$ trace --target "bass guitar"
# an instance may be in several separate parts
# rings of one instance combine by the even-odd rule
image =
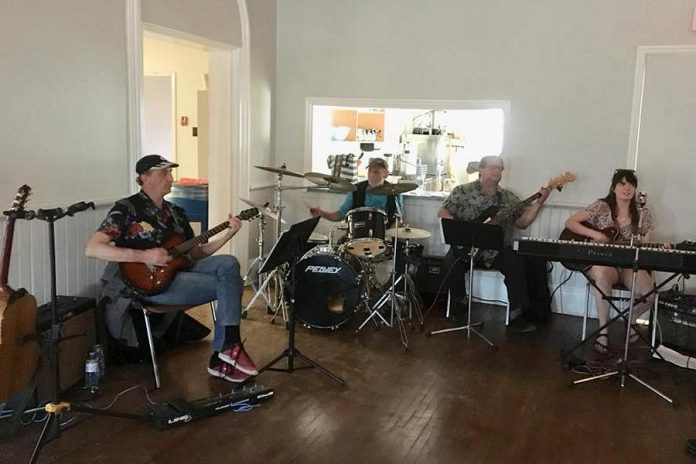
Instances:
[[[35,298],[23,289],[14,290],[8,286],[8,278],[15,222],[17,218],[23,216],[25,206],[31,193],[31,187],[24,185],[18,189],[16,197],[10,209],[4,213],[8,218],[5,225],[5,235],[2,260],[0,267],[0,403],[4,402],[16,394],[32,380],[37,365],[39,352],[36,334],[37,306]]]
[[[129,287],[139,294],[148,296],[160,293],[167,289],[176,274],[180,269],[188,267],[192,264],[188,254],[191,249],[206,242],[210,238],[228,228],[229,222],[225,221],[200,235],[186,241],[178,234],[174,235],[165,241],[162,245],[173,258],[166,266],[156,266],[134,262],[123,262],[119,264],[121,278]],[[259,214],[258,208],[250,208],[241,212],[237,217],[242,220],[250,220]]]
[[[489,224],[500,224],[510,217],[514,217],[520,214],[526,208],[543,195],[541,191],[538,192],[523,200],[512,207],[508,207],[492,206],[483,211],[474,221]],[[548,189],[556,189],[560,192],[566,184],[576,181],[576,175],[567,171],[563,175],[553,178],[546,187]]]

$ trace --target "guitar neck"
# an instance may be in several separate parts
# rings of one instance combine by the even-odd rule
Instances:
[[[225,230],[229,225],[228,220],[191,239],[186,241],[171,249],[170,252],[173,256],[177,256],[185,254],[193,248],[206,242],[211,237]]]
[[[515,206],[508,208],[502,208],[499,212],[489,223],[494,224],[498,224],[506,219],[511,216],[517,215],[526,208],[532,203],[536,200],[541,197],[541,192],[538,192],[523,200]]]
[[[13,217],[7,219],[5,230],[5,236],[3,249],[2,262],[0,266],[0,292],[5,293],[9,292],[8,281],[10,260],[12,248],[14,230],[15,220]]]

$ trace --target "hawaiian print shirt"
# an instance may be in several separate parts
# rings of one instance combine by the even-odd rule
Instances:
[[[134,249],[146,249],[160,246],[174,235],[182,235],[186,241],[195,235],[190,225],[185,212],[182,208],[165,200],[161,208],[157,207],[143,190],[127,198],[117,201],[100,225],[97,230],[107,234],[117,246]]]
[[[508,190],[499,187],[497,195],[489,196],[484,193],[479,180],[456,186],[442,204],[442,208],[448,210],[458,221],[471,221],[476,219],[487,209],[493,206],[501,208],[513,208],[521,201],[518,197]],[[504,241],[506,245],[512,245],[514,223],[519,215],[509,216],[499,224],[504,229]],[[483,256],[485,265],[489,267],[497,253],[491,250],[485,250]]]

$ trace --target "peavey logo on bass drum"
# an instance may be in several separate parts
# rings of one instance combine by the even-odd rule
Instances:
[[[317,273],[324,274],[335,274],[341,271],[341,267],[326,266],[310,265],[305,268],[305,272]]]

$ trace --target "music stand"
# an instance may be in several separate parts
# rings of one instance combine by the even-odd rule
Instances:
[[[317,217],[292,225],[289,230],[282,233],[259,272],[267,272],[285,263],[290,263],[291,272],[289,326],[288,347],[279,355],[260,369],[259,374],[266,370],[278,371],[291,373],[296,369],[315,368],[339,384],[344,385],[345,381],[299,351],[295,346],[295,311],[294,304],[296,264],[312,232],[321,218]],[[278,368],[270,367],[287,357],[287,368]],[[293,366],[295,356],[303,361],[308,365],[297,367]]]
[[[428,335],[433,335],[462,330],[467,330],[467,340],[472,332],[492,347],[496,348],[494,344],[474,328],[483,325],[483,322],[471,324],[474,261],[479,249],[499,250],[503,248],[504,233],[501,226],[474,222],[465,222],[447,218],[442,218],[442,227],[445,243],[451,246],[469,247],[469,275],[467,321],[465,325],[431,332]]]

